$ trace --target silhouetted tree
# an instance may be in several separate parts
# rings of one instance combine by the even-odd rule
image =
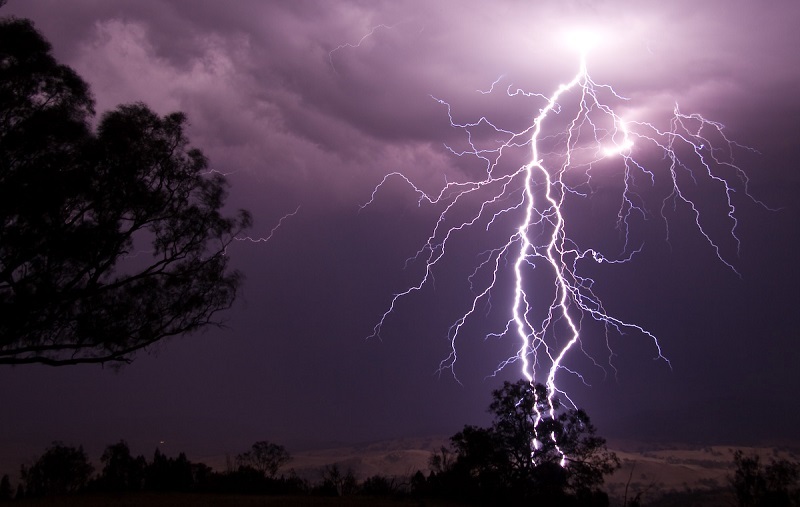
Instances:
[[[757,455],[746,456],[740,451],[735,451],[734,456],[735,471],[732,481],[739,507],[779,507],[800,506],[800,463],[790,461],[785,459],[773,460],[766,466],[762,466]]]
[[[441,472],[450,469],[454,457],[452,452],[447,446],[441,446],[439,450],[433,453],[430,457],[428,463],[430,469],[435,473]]]
[[[323,482],[315,491],[319,494],[337,496],[347,496],[356,493],[358,489],[358,482],[353,472],[350,468],[344,473],[341,472],[339,465],[335,464],[325,466],[322,474]]]
[[[265,493],[268,489],[267,480],[262,473],[248,466],[240,466],[236,469],[228,472],[221,478],[218,485],[222,492],[231,493],[244,493],[248,494]]]
[[[90,127],[94,113],[90,88],[72,69],[55,61],[49,44],[27,19],[0,19],[0,364],[40,363],[54,365],[131,360],[135,352],[164,338],[184,334],[217,322],[215,315],[232,304],[242,276],[229,268],[225,251],[237,233],[251,224],[249,213],[241,211],[231,219],[220,214],[226,197],[226,181],[222,175],[209,173],[207,160],[199,150],[190,147],[184,132],[186,118],[181,112],[160,117],[142,104],[123,105],[102,117],[95,133]]]
[[[240,466],[250,467],[258,471],[265,477],[274,478],[281,466],[292,460],[290,453],[283,446],[267,441],[260,441],[253,444],[250,450],[237,456],[237,461]]]
[[[13,498],[12,494],[12,490],[9,476],[5,473],[0,480],[0,502],[8,501]]]
[[[396,492],[397,487],[393,479],[390,479],[384,476],[378,475],[374,475],[364,480],[361,486],[361,493],[366,495],[375,496],[388,496]]]
[[[434,472],[430,480],[432,486],[447,495],[454,495],[469,499],[490,499],[508,504],[535,501],[552,504],[608,505],[607,495],[599,490],[605,476],[619,467],[619,461],[614,453],[607,450],[604,439],[597,436],[587,414],[581,410],[564,410],[555,398],[550,398],[545,387],[539,384],[533,386],[523,380],[515,383],[505,382],[502,388],[493,392],[493,398],[489,411],[494,414],[493,425],[488,428],[468,426],[450,438],[456,457],[448,466],[441,466],[449,460],[434,455],[431,460]]]
[[[110,491],[139,491],[143,486],[147,464],[144,456],[132,457],[127,442],[122,440],[117,443],[107,446],[102,455],[101,460],[104,466],[98,481],[99,488]]]
[[[418,470],[410,479],[410,490],[412,494],[417,497],[421,497],[428,496],[433,488],[433,486],[420,470]],[[437,475],[431,472],[430,477],[432,479]]]
[[[192,489],[195,484],[192,464],[183,452],[176,458],[167,458],[158,448],[154,453],[153,461],[147,465],[145,472],[145,489],[156,491],[186,491]]]
[[[199,463],[191,462],[190,466],[193,488],[201,487],[207,485],[211,482],[213,474],[213,469],[204,463]]]
[[[85,487],[91,475],[93,470],[82,447],[74,448],[55,441],[36,462],[31,468],[21,467],[21,479],[24,484],[26,496],[35,496],[69,494],[77,492]]]

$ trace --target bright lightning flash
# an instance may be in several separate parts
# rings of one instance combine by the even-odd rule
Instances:
[[[441,264],[454,238],[468,229],[502,227],[512,216],[517,224],[501,236],[503,240],[482,255],[469,281],[488,280],[474,285],[472,302],[449,329],[451,353],[439,366],[455,373],[457,346],[467,323],[484,306],[491,304],[491,295],[502,283],[504,269],[513,269],[512,297],[507,324],[489,337],[514,336],[519,343],[517,353],[500,364],[495,373],[516,362],[527,381],[546,384],[551,408],[538,414],[536,423],[543,417],[555,417],[553,398],[557,394],[575,406],[569,395],[557,385],[560,374],[573,375],[585,382],[583,377],[568,361],[574,353],[588,355],[583,342],[600,338],[608,352],[608,365],[614,370],[611,336],[634,333],[652,342],[655,358],[669,364],[656,337],[645,328],[609,314],[593,288],[594,282],[585,272],[588,265],[628,263],[643,247],[631,245],[630,226],[650,216],[641,187],[669,189],[657,197],[656,205],[669,240],[666,211],[680,206],[689,212],[697,229],[722,263],[735,270],[723,253],[719,236],[713,233],[705,218],[707,208],[692,197],[699,180],[716,188],[727,217],[724,235],[739,245],[733,197],[736,188],[749,197],[747,176],[734,160],[734,151],[744,147],[726,138],[723,125],[696,114],[683,114],[676,105],[665,129],[640,121],[626,120],[611,107],[628,101],[609,86],[594,82],[587,71],[586,53],[598,43],[598,34],[582,31],[569,34],[568,39],[581,55],[577,73],[548,96],[525,92],[508,85],[507,94],[519,100],[534,100],[539,113],[523,129],[504,129],[484,117],[474,123],[458,123],[453,119],[450,103],[437,99],[447,110],[452,126],[466,132],[466,150],[447,149],[459,157],[478,157],[485,169],[479,177],[447,182],[437,194],[426,193],[400,172],[390,173],[375,187],[367,207],[389,178],[400,178],[416,192],[420,202],[442,210],[428,238],[412,260],[424,260],[424,273],[416,284],[396,294],[371,335],[377,337],[400,300],[432,282],[434,270]],[[610,255],[580,244],[572,236],[566,209],[577,200],[590,198],[600,181],[608,181],[609,166],[619,178],[620,195],[616,226],[625,243],[620,253]],[[580,332],[590,319],[599,323],[606,330],[598,337]],[[514,153],[529,149],[526,163],[514,164]],[[544,273],[549,283],[541,283]],[[487,93],[492,93],[500,78]]]
[[[567,46],[581,54],[584,57],[592,50],[601,44],[605,37],[597,30],[586,28],[578,28],[564,32],[564,41]]]

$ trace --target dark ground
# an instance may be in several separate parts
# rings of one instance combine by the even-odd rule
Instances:
[[[362,496],[332,497],[308,496],[225,495],[186,493],[139,493],[135,494],[111,495],[105,494],[29,499],[9,504],[23,506],[59,506],[98,507],[112,505],[119,507],[145,506],[150,507],[281,507],[326,507],[331,506],[354,507],[398,507],[414,505],[424,505],[432,507],[456,507],[457,504],[442,502],[426,501],[422,504],[418,501],[410,499],[381,498]]]
[[[8,504],[23,506],[59,506],[98,507],[112,505],[119,507],[132,507],[136,506],[159,507],[282,507],[401,507],[405,506],[444,507],[458,507],[463,504],[430,499],[420,500],[409,498],[386,498],[363,496],[329,497],[313,496],[277,496],[204,494],[188,493],[139,493],[135,494],[113,495],[103,494],[28,499]],[[649,501],[644,498],[641,505],[645,507],[729,507],[736,504],[733,492],[727,489],[708,491],[690,491],[670,493],[655,500]],[[611,500],[611,506],[622,506],[621,501]]]

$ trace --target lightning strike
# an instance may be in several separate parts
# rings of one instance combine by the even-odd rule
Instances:
[[[422,261],[424,270],[418,282],[394,295],[370,336],[379,338],[383,327],[402,300],[432,283],[434,271],[442,264],[456,238],[470,229],[496,229],[512,223],[500,242],[482,254],[469,280],[473,293],[471,302],[449,328],[450,354],[439,364],[439,373],[448,370],[456,377],[458,343],[482,307],[491,305],[492,293],[511,287],[507,323],[485,338],[513,337],[519,344],[515,355],[500,362],[494,374],[516,363],[529,383],[544,383],[549,394],[549,407],[537,408],[536,422],[555,417],[555,395],[576,406],[558,380],[564,374],[588,383],[570,361],[574,355],[587,357],[594,366],[604,368],[583,346],[588,341],[599,341],[608,355],[606,363],[615,372],[612,337],[635,333],[651,343],[654,359],[672,367],[655,335],[638,324],[617,317],[607,312],[587,271],[588,266],[623,264],[632,260],[644,248],[631,237],[632,225],[651,218],[651,208],[656,207],[669,242],[668,210],[680,207],[690,215],[697,230],[721,262],[736,272],[721,243],[727,236],[739,248],[734,200],[736,190],[751,199],[746,172],[735,163],[734,152],[747,148],[727,139],[723,125],[696,114],[683,114],[676,104],[666,128],[621,116],[613,107],[629,103],[610,86],[596,83],[587,72],[586,54],[598,44],[598,35],[583,30],[567,36],[580,55],[577,73],[548,96],[508,86],[506,96],[535,103],[533,120],[521,129],[502,128],[483,116],[477,122],[459,123],[454,118],[449,102],[433,98],[446,108],[452,126],[466,133],[466,149],[446,148],[457,157],[475,157],[484,168],[479,177],[447,182],[437,193],[426,193],[401,172],[388,173],[374,189],[364,208],[375,200],[378,192],[390,179],[401,179],[418,196],[418,204],[435,207],[440,212],[425,243],[409,261]],[[573,234],[568,208],[582,199],[589,199],[610,174],[619,177],[614,186],[621,189],[615,227],[623,245],[616,255],[583,245]],[[709,225],[707,207],[692,197],[699,181],[717,190],[718,200],[727,215],[723,234]],[[649,207],[641,187],[668,189]],[[497,93],[502,76],[480,94]],[[583,332],[593,320],[603,332]],[[528,161],[517,165],[514,156]],[[520,156],[519,150],[527,150],[528,156]]]

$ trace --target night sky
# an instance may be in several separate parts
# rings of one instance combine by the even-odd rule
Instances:
[[[739,275],[721,262],[682,208],[669,215],[669,241],[655,201],[653,218],[637,225],[643,250],[628,263],[598,269],[596,289],[612,315],[639,324],[657,336],[672,366],[655,360],[652,343],[633,333],[613,339],[617,373],[590,366],[583,370],[588,386],[566,377],[572,399],[587,410],[602,435],[615,438],[742,444],[793,439],[800,421],[800,377],[797,320],[800,297],[798,260],[800,121],[800,3],[790,0],[768,2],[464,1],[192,1],[10,0],[0,14],[30,18],[54,47],[54,54],[91,83],[99,113],[125,102],[142,101],[162,115],[179,109],[189,114],[189,138],[230,181],[229,208],[246,208],[255,216],[252,238],[268,236],[281,217],[296,210],[266,243],[236,242],[227,253],[246,279],[240,298],[225,316],[226,327],[164,342],[123,368],[18,366],[0,368],[0,449],[14,464],[39,453],[54,439],[85,446],[92,456],[122,437],[139,453],[186,451],[190,459],[242,451],[263,438],[287,445],[290,450],[405,436],[452,435],[464,424],[486,424],[490,390],[521,375],[515,365],[490,378],[497,364],[519,347],[513,337],[485,339],[507,320],[508,292],[497,292],[490,309],[471,320],[460,339],[456,376],[436,370],[449,353],[448,328],[470,304],[467,278],[477,259],[471,231],[456,240],[433,285],[400,301],[376,340],[367,338],[396,293],[417,282],[424,266],[405,262],[425,242],[441,208],[418,205],[418,196],[399,180],[389,180],[369,207],[360,210],[384,175],[399,170],[426,192],[437,192],[445,182],[474,177],[481,165],[473,159],[455,157],[445,145],[464,148],[465,132],[451,127],[447,109],[431,96],[448,101],[456,122],[473,122],[485,115],[497,124],[519,125],[535,116],[542,102],[508,101],[505,86],[548,94],[577,71],[577,54],[565,46],[560,34],[574,26],[598,28],[607,36],[588,59],[593,80],[610,85],[653,124],[665,124],[674,105],[723,124],[729,138],[758,151],[737,150],[737,161],[750,177],[750,194],[767,207],[735,192],[740,251],[726,234],[726,216],[717,191],[700,181],[695,196],[707,205],[708,226]],[[600,179],[594,193],[570,215],[579,233],[613,252],[621,240],[605,212],[619,196]],[[480,94],[502,75],[502,88],[490,96]]]

